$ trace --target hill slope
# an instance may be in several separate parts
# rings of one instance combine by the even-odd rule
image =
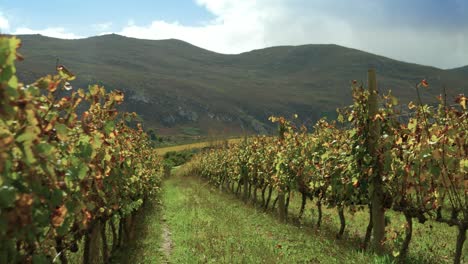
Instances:
[[[375,67],[378,73],[379,86],[382,91],[392,90],[396,95],[408,101],[415,98],[414,84],[426,77],[432,88],[424,92],[424,101],[431,100],[440,93],[442,85],[446,86],[450,96],[468,91],[468,77],[463,70],[445,70],[402,62],[360,51],[334,45],[314,45],[273,47],[235,55],[224,55],[205,50],[179,40],[145,40],[129,38],[113,34],[76,40],[66,40],[50,38],[38,35],[28,35],[18,36],[24,41],[20,52],[27,58],[17,66],[20,77],[30,82],[47,73],[53,72],[57,58],[78,76],[73,86],[85,87],[92,83],[99,83],[111,88],[123,89],[126,93],[125,110],[136,111],[153,127],[160,128],[160,133],[179,131],[188,134],[223,132],[236,134],[246,131],[264,132],[272,128],[267,118],[271,115],[290,115],[296,113],[309,123],[324,115],[334,115],[335,108],[351,103],[350,80],[365,80],[368,67]]]
[[[461,67],[448,70],[450,71],[457,74],[464,74],[465,76],[468,75],[468,66],[463,66],[465,67]]]

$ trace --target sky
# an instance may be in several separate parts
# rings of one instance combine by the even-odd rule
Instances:
[[[0,32],[12,34],[39,34],[60,38],[81,38],[112,33],[143,39],[163,39],[174,38],[183,40],[206,49],[222,53],[239,53],[271,46],[286,45],[321,44],[335,44],[358,49],[400,60],[443,68],[453,68],[468,65],[468,0],[172,0],[168,1],[156,0],[134,0],[130,1],[108,0],[0,0]]]

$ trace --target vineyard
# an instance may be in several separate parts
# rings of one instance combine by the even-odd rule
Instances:
[[[182,147],[157,150],[139,122],[136,114],[117,111],[124,100],[123,92],[116,90],[108,92],[100,85],[90,85],[87,90],[73,88],[72,81],[77,77],[62,65],[57,65],[56,74],[43,77],[28,86],[16,78],[15,62],[24,58],[17,52],[22,42],[14,37],[0,37],[0,263],[108,263],[135,238],[134,227],[141,220],[140,213],[148,203],[154,204],[162,190],[163,178],[170,176],[171,168],[161,155],[165,153],[179,164],[192,159],[180,169],[180,174],[198,176],[210,182],[220,191],[234,194],[264,211],[274,209],[281,223],[292,223],[291,201],[295,195],[300,197],[300,207],[296,215],[300,221],[304,216],[307,204],[313,202],[318,214],[313,221],[317,229],[324,226],[324,210],[336,210],[340,225],[335,238],[343,239],[347,225],[345,213],[365,212],[368,216],[364,235],[355,250],[367,250],[382,255],[388,254],[390,242],[398,244],[398,250],[391,253],[397,262],[407,261],[413,237],[413,221],[428,225],[435,222],[455,228],[457,241],[450,242],[454,264],[468,260],[464,248],[468,226],[468,98],[464,95],[449,99],[443,91],[437,104],[423,104],[420,89],[432,89],[424,79],[415,86],[415,101],[403,106],[391,93],[378,94],[375,70],[369,70],[367,87],[356,81],[351,82],[353,105],[338,110],[337,120],[320,119],[311,130],[295,123],[298,118],[270,117],[271,122],[278,124],[278,136],[256,136],[215,145],[194,155],[178,156]],[[387,224],[389,211],[405,216],[404,233],[390,234]],[[196,206],[208,192],[185,186],[193,196],[185,195]],[[175,198],[176,184],[184,185],[183,177],[169,180],[173,197],[167,201],[181,207],[180,200]],[[195,250],[178,247],[180,254]],[[214,204],[216,199],[211,197],[205,203]],[[208,148],[204,143],[191,148]],[[201,220],[200,229],[208,226]],[[303,234],[291,231],[296,238]],[[251,230],[241,230],[247,236]],[[178,217],[184,212],[176,209]],[[282,246],[275,245],[272,252]]]
[[[73,88],[70,82],[76,77],[63,66],[57,66],[57,75],[44,77],[29,85],[21,84],[16,76],[15,60],[23,59],[17,51],[21,41],[14,38],[0,37],[0,155],[0,263],[50,263],[58,259],[65,264],[71,252],[82,252],[83,263],[95,263],[106,262],[111,253],[127,241],[135,214],[142,204],[156,194],[160,183],[161,163],[141,125],[133,121],[136,114],[120,113],[115,109],[124,100],[124,94],[118,91],[108,92],[101,86],[90,86],[88,91]],[[107,241],[106,230],[111,230],[113,241]],[[79,249],[79,244],[85,248]]]
[[[445,96],[441,95],[438,106],[423,104],[421,99],[404,107],[399,106],[397,98],[389,94],[379,96],[376,89],[375,72],[369,70],[369,89],[364,89],[362,84],[352,83],[354,105],[340,110],[336,121],[320,120],[310,133],[305,127],[294,126],[293,121],[280,117],[272,117],[271,121],[279,124],[279,137],[257,136],[236,144],[227,144],[222,148],[209,151],[192,161],[191,174],[200,175],[224,190],[236,193],[246,201],[250,200],[266,209],[277,205],[279,220],[287,221],[290,196],[299,192],[303,200],[298,217],[303,215],[307,200],[314,200],[318,210],[317,227],[321,226],[322,206],[336,208],[341,224],[337,235],[338,239],[343,235],[346,225],[344,213],[345,207],[352,211],[368,209],[369,221],[361,246],[365,250],[373,237],[372,249],[377,252],[384,252],[387,238],[385,232],[385,211],[390,209],[404,214],[406,221],[406,230],[400,244],[400,250],[395,254],[403,263],[409,251],[414,220],[424,223],[434,221],[457,227],[458,233],[454,246],[454,263],[461,263],[468,221],[468,112],[466,107],[467,99],[463,94],[455,98],[455,104],[449,105]],[[424,80],[415,87],[419,99],[419,89],[428,89],[428,83]],[[277,197],[273,199],[271,193],[276,193]]]

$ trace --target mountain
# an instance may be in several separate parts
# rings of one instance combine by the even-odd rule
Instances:
[[[468,66],[463,66],[465,67],[461,67],[448,70],[450,71],[457,74],[461,74],[468,75]]]
[[[468,75],[465,68],[446,70],[399,61],[353,49],[332,45],[279,46],[252,51],[236,55],[226,55],[205,50],[179,40],[146,40],[130,38],[113,34],[76,40],[64,40],[35,35],[20,35],[23,43],[20,51],[26,59],[17,65],[20,79],[31,82],[47,73],[53,73],[57,60],[77,75],[78,79],[71,84],[75,87],[85,87],[89,84],[100,83],[108,88],[125,90],[126,94],[125,110],[135,111],[141,115],[148,127],[157,128],[160,134],[179,133],[188,135],[222,133],[239,134],[244,131],[264,133],[274,128],[268,120],[269,115],[290,115],[297,113],[304,122],[311,124],[321,116],[334,116],[336,108],[351,103],[350,80],[365,81],[368,67],[377,68],[379,88],[383,93],[391,89],[395,95],[407,102],[416,98],[415,84],[425,78],[431,85],[429,89],[422,91],[424,102],[431,102],[441,92],[442,86],[446,86],[449,97],[468,91]]]

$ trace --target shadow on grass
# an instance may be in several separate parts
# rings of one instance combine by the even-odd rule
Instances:
[[[325,209],[323,215],[320,228],[316,228],[317,215],[313,213],[303,214],[308,216],[299,219],[298,215],[299,209],[299,205],[293,203],[300,203],[299,199],[291,199],[290,209],[288,213],[288,220],[287,224],[303,229],[305,233],[331,241],[341,249],[349,251],[361,252],[375,257],[375,263],[398,263],[398,259],[393,256],[391,249],[387,248],[385,255],[381,256],[373,255],[370,249],[366,251],[362,249],[364,237],[368,222],[368,218],[363,221],[362,231],[354,230],[349,231],[348,224],[343,235],[340,239],[336,238],[340,224],[333,222],[329,209]],[[193,178],[208,188],[214,193],[224,195],[233,201],[242,202],[242,190],[237,194],[228,189],[224,188],[221,190],[202,178],[194,176],[184,176]],[[429,259],[427,255],[424,251],[415,251],[410,249],[410,253],[407,257],[404,263],[433,264],[440,263],[440,260],[433,259]],[[246,207],[254,208],[258,213],[265,213],[276,219],[277,215],[276,208],[272,209],[271,206],[276,194],[273,194],[269,209],[265,210],[261,205],[261,195],[258,196],[255,204],[251,196],[247,202],[243,202]],[[309,199],[306,209],[310,211],[314,210]],[[338,220],[338,212],[336,212],[336,217]],[[238,189],[236,184],[234,189]],[[291,208],[297,209],[295,212]],[[300,197],[298,193],[296,197]],[[282,224],[278,220],[278,224]]]
[[[298,214],[301,200],[294,197],[301,197],[295,194],[291,200],[288,222],[287,225],[294,226],[302,229],[304,233],[320,240],[331,242],[335,246],[340,250],[351,252],[358,252],[369,256],[374,259],[374,263],[396,263],[397,259],[392,256],[390,247],[387,250],[387,254],[379,257],[370,252],[365,252],[360,248],[368,222],[368,217],[361,213],[360,215],[355,217],[350,215],[347,216],[347,229],[341,239],[336,238],[339,227],[337,210],[324,209],[322,223],[320,228],[316,228],[315,223],[317,218],[317,214],[314,203],[308,200],[306,211],[302,219],[298,219]],[[145,205],[142,211],[137,217],[138,221],[135,228],[135,240],[130,242],[127,247],[122,250],[112,259],[111,263],[165,263],[167,260],[160,248],[161,242],[162,227],[164,219],[162,210],[163,206],[157,202],[153,202]],[[261,195],[258,196],[256,205],[251,199],[247,204],[242,202],[240,198],[241,194],[237,195],[229,190],[220,191],[218,187],[216,187],[204,179],[194,176],[183,176],[172,184],[182,188],[186,188],[193,187],[193,181],[199,183],[200,187],[205,188],[215,195],[221,195],[227,198],[233,203],[253,209],[258,213],[262,214],[266,214],[275,219],[277,218],[275,210],[269,209],[265,211],[259,205],[261,202]],[[427,255],[425,250],[417,249],[417,245],[414,246],[405,262],[406,263],[419,263],[428,264],[441,263],[441,259],[432,259]],[[272,195],[272,200],[277,196]],[[394,214],[388,214],[394,218]],[[211,234],[214,236],[223,234]],[[278,221],[278,225],[283,224]]]
[[[131,241],[126,241],[126,245],[118,250],[111,259],[109,263],[122,264],[149,263],[165,263],[165,258],[164,253],[160,250],[162,229],[161,224],[163,220],[161,203],[158,200],[146,202],[136,216],[136,221],[134,228],[134,239]]]

